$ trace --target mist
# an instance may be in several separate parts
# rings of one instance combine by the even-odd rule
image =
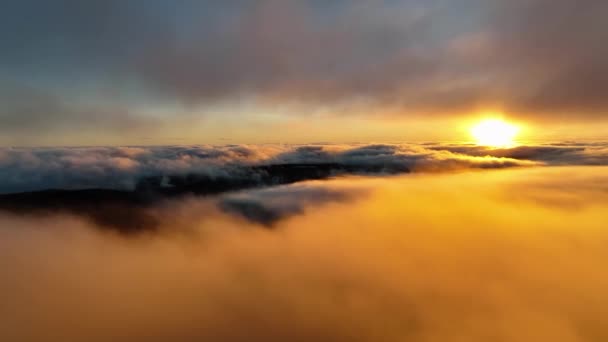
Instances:
[[[269,228],[242,215],[221,209],[226,197],[186,198],[158,208],[162,228],[146,234],[127,236],[100,229],[78,216],[58,215],[42,218],[4,214],[0,215],[0,292],[3,298],[0,308],[0,341],[86,340],[91,341],[155,341],[178,340],[244,341],[605,341],[608,336],[608,272],[604,264],[608,255],[606,225],[608,221],[608,168],[600,166],[579,166],[469,171],[452,174],[414,174],[386,177],[353,177],[300,183],[274,190],[293,201],[277,209],[286,214]],[[277,197],[252,190],[230,196],[272,206]]]

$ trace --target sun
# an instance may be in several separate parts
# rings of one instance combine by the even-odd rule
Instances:
[[[471,133],[478,145],[493,147],[507,147],[515,145],[514,139],[519,132],[519,128],[512,124],[506,122],[500,119],[485,119],[471,128]]]

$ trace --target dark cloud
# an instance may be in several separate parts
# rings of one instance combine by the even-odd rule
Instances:
[[[116,147],[66,148],[20,148],[0,149],[0,210],[23,215],[32,214],[46,216],[58,213],[83,217],[102,227],[125,233],[143,232],[156,230],[159,224],[157,210],[171,201],[192,196],[213,196],[240,190],[261,188],[312,180],[323,180],[346,175],[390,175],[413,172],[442,172],[466,169],[502,168],[537,165],[533,161],[502,157],[470,156],[444,151],[437,151],[416,145],[324,145],[306,146],[274,145],[228,145],[222,146]],[[281,219],[302,212],[302,207],[312,202],[338,201],[348,199],[344,194],[306,188],[278,188],[222,198],[220,206],[225,211],[235,213],[255,222],[270,226]]]
[[[315,186],[307,185],[299,186],[293,186],[277,187],[261,190],[247,191],[240,193],[223,196],[218,204],[221,209],[228,213],[234,213],[254,223],[258,223],[268,227],[272,227],[281,220],[296,215],[304,213],[304,209],[332,202],[344,202],[348,200],[352,200],[354,196],[361,193],[351,189],[348,191],[344,190],[340,191],[336,189],[328,189],[321,186]]]
[[[494,168],[536,165],[531,161],[506,158],[478,157],[433,150],[417,145],[400,144],[394,145],[320,145],[313,146],[279,145],[132,147],[48,148],[0,148],[0,193],[54,189],[76,189],[99,188],[125,190],[145,190],[148,185],[169,193],[172,187],[190,187],[194,193],[197,186],[203,193],[214,193],[248,187],[289,183],[310,179],[321,179],[344,174],[391,174],[416,171],[446,171],[456,169],[481,168]]]
[[[364,190],[350,189],[329,189],[316,184],[304,183],[302,184],[273,187],[264,189],[252,189],[211,197],[199,197],[189,196],[190,192],[181,193],[181,196],[155,195],[148,193],[97,189],[66,191],[56,190],[0,195],[0,213],[5,215],[9,214],[19,217],[34,217],[52,219],[59,217],[78,217],[105,231],[111,231],[126,235],[139,235],[159,232],[163,229],[166,218],[174,215],[183,207],[202,207],[203,214],[212,203],[224,212],[269,228],[275,227],[278,222],[289,217],[305,213],[305,210],[334,202],[347,202],[362,194]]]
[[[162,198],[148,197],[138,193],[115,190],[92,189],[88,190],[65,191],[61,190],[50,190],[0,195],[0,211],[5,215],[13,215],[19,217],[34,217],[50,219],[54,219],[58,217],[73,216],[84,220],[103,230],[116,232],[128,235],[156,232],[161,222],[159,214],[164,204]]]
[[[14,214],[46,216],[60,214],[81,216],[101,227],[127,234],[156,231],[162,220],[157,212],[173,202],[179,202],[194,195],[205,197],[221,195],[217,203],[224,212],[235,214],[256,223],[271,227],[285,218],[302,213],[305,207],[320,203],[345,201],[351,198],[350,194],[330,191],[309,186],[281,187],[275,186],[313,180],[323,180],[350,175],[391,175],[414,172],[448,172],[456,170],[508,168],[522,166],[557,165],[608,165],[608,149],[605,143],[586,143],[567,142],[544,145],[495,149],[471,145],[404,144],[376,145],[238,145],[214,146],[49,148],[16,148],[0,150],[0,193],[0,209]],[[251,189],[234,195],[230,192]]]
[[[381,4],[371,5],[363,3],[341,2],[334,10],[325,10],[326,5],[309,1],[261,1],[238,9],[236,13],[213,26],[195,26],[190,44],[181,44],[173,39],[158,44],[137,63],[147,83],[162,90],[195,102],[208,99],[251,94],[281,101],[335,101],[380,95],[385,92],[394,93],[400,82],[414,83],[436,67],[436,59],[416,55],[416,45],[423,43],[425,29],[429,23],[423,20],[423,7],[409,0],[401,4]],[[390,72],[399,73],[401,81]]]
[[[496,104],[533,118],[558,116],[566,120],[603,116],[608,106],[601,90],[606,88],[608,79],[606,41],[608,5],[602,0],[587,1],[583,4],[572,0],[492,1],[462,0],[456,2],[436,1],[372,2],[266,1],[248,2],[182,1],[177,4],[164,1],[96,1],[85,3],[69,0],[48,2],[27,0],[3,2],[0,18],[0,40],[3,52],[0,58],[0,70],[7,80],[19,80],[43,88],[51,88],[69,102],[78,96],[72,89],[78,87],[98,95],[109,91],[130,99],[130,110],[138,111],[142,104],[179,102],[201,105],[248,96],[263,100],[303,103],[323,107],[347,103],[377,109],[390,108],[409,113],[451,113],[487,104]],[[44,116],[44,108],[31,108],[30,121],[15,121],[29,97],[15,99],[22,105],[2,109],[8,121],[25,128]],[[114,109],[102,96],[96,100],[106,114]],[[119,111],[110,120],[122,122],[127,113]],[[69,116],[80,115],[80,110],[61,109]]]
[[[255,186],[291,183],[304,180],[325,178],[347,174],[390,174],[425,171],[447,171],[457,169],[496,168],[545,164],[554,165],[606,165],[608,161],[608,151],[605,143],[584,143],[569,142],[557,144],[534,145],[495,149],[473,145],[401,144],[367,145],[253,145],[139,147],[40,148],[0,148],[0,193],[5,193],[51,189],[64,189],[68,190],[98,188],[122,190],[145,190],[158,189],[168,193],[180,188],[191,187],[189,191],[209,194]]]
[[[608,25],[604,19],[608,13],[608,4],[604,1],[587,1],[583,4],[577,1],[565,0],[552,1],[546,0],[519,1],[501,2],[496,6],[488,38],[492,59],[496,60],[504,73],[503,78],[512,96],[507,99],[515,108],[532,112],[538,111],[560,113],[564,118],[581,116],[588,112],[602,118],[605,114],[608,103],[606,97],[600,91],[608,86],[608,48],[602,43],[608,39]]]
[[[73,99],[66,99],[46,89],[38,89],[23,85],[5,84],[0,84],[0,133],[5,136],[13,136],[23,144],[23,137],[57,136],[67,132],[77,132],[83,130],[91,135],[105,131],[107,135],[122,134],[133,134],[139,131],[150,132],[159,127],[157,119],[132,113],[132,109],[125,106],[110,104],[102,104],[74,103]]]
[[[134,189],[139,179],[144,177],[191,173],[214,175],[230,172],[232,163],[245,163],[263,158],[252,148],[229,146],[215,148],[211,146],[175,146],[171,147],[101,147],[79,148],[12,148],[2,149],[0,153],[0,172],[4,180],[0,192],[11,192],[53,188],[70,189],[97,188]]]

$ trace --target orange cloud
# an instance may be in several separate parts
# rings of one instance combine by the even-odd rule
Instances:
[[[315,208],[306,206],[303,211],[282,221],[275,230],[266,230],[221,212],[209,200],[184,202],[167,210],[161,232],[129,239],[101,232],[74,218],[37,219],[0,217],[0,292],[5,300],[0,308],[1,340],[202,340],[225,341],[246,340],[399,341],[601,341],[607,334],[608,275],[604,263],[608,255],[605,247],[608,197],[606,167],[559,167],[365,179],[353,178],[306,184],[338,191],[366,189],[366,195],[349,202],[331,202]]]

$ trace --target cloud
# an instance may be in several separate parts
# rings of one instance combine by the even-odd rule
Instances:
[[[546,173],[540,170],[534,172],[530,171],[525,180],[520,180],[512,184],[513,191],[506,191],[502,194],[507,200],[527,204],[552,208],[555,207],[565,211],[579,211],[584,210],[590,207],[601,207],[608,199],[608,185],[605,181],[605,177],[601,173],[601,168],[595,172],[587,172],[584,167],[578,168],[574,167],[566,168],[562,167],[561,179],[555,179],[558,177],[546,177]]]
[[[128,189],[134,188],[139,177],[173,174],[181,174],[189,172],[206,173],[220,172],[216,166],[228,166],[232,163],[243,163],[263,157],[264,148],[252,149],[242,146],[228,146],[216,148],[209,146],[175,147],[107,147],[75,148],[7,148],[0,151],[0,171],[4,179],[0,192],[10,192],[57,188],[77,189],[102,187],[103,188]],[[256,155],[256,150],[261,155]]]
[[[606,192],[592,184],[607,184],[606,167],[553,167],[380,178],[337,179],[315,185],[328,190],[368,189],[365,195],[352,202],[338,202],[310,209],[277,223],[279,229],[267,230],[222,212],[217,206],[185,201],[163,217],[161,234],[125,238],[100,231],[75,218],[17,218],[0,215],[0,292],[5,296],[0,311],[0,340],[133,340],[294,341],[303,340],[338,341],[442,341],[458,339],[470,341],[500,340],[603,341],[608,334],[605,321],[608,298],[608,274],[606,270]],[[540,198],[517,198],[527,192],[538,194],[547,191],[553,199],[556,192],[574,195],[580,201],[575,209],[546,203]]]
[[[447,173],[466,170],[541,166],[608,165],[608,151],[604,142],[588,143],[565,142],[552,144],[523,146],[498,149],[463,144],[303,145],[235,145],[211,146],[121,147],[59,148],[18,148],[0,149],[0,209],[15,214],[49,216],[57,213],[82,217],[104,228],[127,234],[157,231],[161,221],[157,211],[175,201],[194,196],[207,197],[220,196],[219,208],[269,227],[287,217],[302,213],[303,207],[312,202],[318,203],[348,200],[352,196],[305,187],[275,188],[281,185],[356,175],[371,176],[396,175],[406,173]],[[249,189],[257,190],[234,195],[230,193]]]
[[[246,145],[139,147],[39,148],[18,148],[0,149],[0,210],[14,214],[47,216],[57,214],[76,215],[104,228],[127,234],[157,231],[161,220],[157,211],[174,201],[193,196],[214,196],[246,189],[252,189],[353,175],[391,175],[414,172],[450,172],[456,170],[502,168],[539,165],[534,161],[484,156],[470,156],[444,151],[437,151],[418,145]],[[313,202],[347,201],[351,195],[312,188],[280,187],[237,195],[225,195],[219,204],[222,209],[269,227],[281,219],[303,212],[303,206]]]
[[[608,150],[605,143],[572,143],[563,143],[540,145],[520,146],[509,148],[502,148],[494,149],[481,146],[465,145],[450,145],[430,146],[429,149],[441,151],[445,151],[479,157],[486,156],[543,162],[550,165],[606,165],[608,162]]]
[[[22,85],[10,84],[0,84],[0,101],[3,105],[0,109],[0,132],[5,138],[0,142],[4,145],[9,145],[13,142],[24,142],[31,138],[55,137],[55,141],[62,141],[56,137],[67,132],[71,134],[91,134],[95,132],[104,131],[110,136],[120,134],[135,134],[143,132],[151,133],[159,127],[159,119],[144,116],[134,113],[132,109],[125,105],[90,103],[79,103],[73,99],[66,98],[62,95],[55,94],[53,90]]]
[[[343,174],[390,174],[415,171],[442,171],[473,168],[494,168],[537,165],[524,159],[470,156],[425,148],[418,145],[398,144],[394,145],[248,145],[200,146],[132,147],[50,148],[0,148],[0,193],[54,189],[78,189],[97,188],[131,190],[151,184],[156,188],[182,185],[210,189],[204,193],[218,192],[259,185],[268,185],[323,178]],[[211,191],[214,186],[217,191]]]
[[[305,209],[333,202],[344,202],[349,200],[353,200],[356,195],[361,195],[362,191],[356,191],[353,189],[347,190],[327,189],[320,184],[314,185],[307,184],[305,185],[296,185],[277,187],[267,189],[248,191],[222,196],[218,203],[219,207],[227,213],[232,213],[240,216],[254,223],[258,223],[267,227],[273,227],[283,219],[296,215],[303,214]]]
[[[364,2],[274,1],[242,2],[184,1],[177,5],[164,1],[96,1],[85,6],[71,0],[63,0],[48,4],[37,1],[8,1],[0,17],[2,50],[7,52],[0,61],[0,68],[6,71],[8,80],[19,81],[44,89],[52,88],[61,101],[72,103],[87,93],[97,116],[119,123],[140,120],[138,113],[153,105],[173,113],[165,122],[179,120],[175,103],[209,108],[218,103],[232,103],[251,98],[262,103],[301,104],[310,109],[321,108],[348,113],[376,113],[384,111],[409,115],[450,114],[496,105],[528,119],[578,120],[603,119],[608,104],[600,89],[606,88],[608,50],[604,46],[608,6],[601,0],[586,1],[583,5],[570,0],[494,1],[461,0],[452,2],[438,1]],[[15,108],[3,108],[9,123],[21,117]],[[32,108],[31,117],[45,118],[45,108]],[[57,114],[44,122],[70,125]],[[37,125],[34,120],[19,120],[19,129]],[[59,109],[70,117],[88,111]],[[20,108],[30,102],[28,97],[17,98]],[[125,104],[127,110],[115,110],[116,102]],[[76,121],[86,124],[87,113]],[[33,72],[37,74],[42,81],[32,79]]]
[[[80,216],[103,228],[127,234],[155,231],[159,228],[160,215],[171,202],[192,196],[207,197],[220,196],[220,209],[270,227],[284,218],[298,214],[311,202],[319,203],[347,200],[352,196],[340,193],[329,193],[315,188],[279,187],[275,186],[317,180],[324,180],[352,175],[377,176],[407,173],[447,173],[466,170],[540,166],[608,165],[608,151],[604,142],[565,142],[542,145],[535,145],[496,149],[465,144],[303,145],[236,145],[212,146],[122,147],[59,148],[22,148],[0,149],[0,210],[20,215],[31,214],[46,216],[58,214]],[[256,190],[235,195],[230,194],[235,191]]]
[[[603,1],[588,1],[581,7],[575,2],[567,0],[550,1],[546,0],[499,2],[495,9],[495,21],[489,30],[491,57],[506,74],[500,74],[501,79],[512,95],[506,100],[511,102],[514,108],[530,112],[539,111],[554,115],[559,112],[561,119],[574,118],[587,114],[599,118],[603,118],[608,103],[598,90],[608,85],[608,65],[604,62],[608,54],[608,49],[601,42],[607,38],[606,23],[602,18],[608,13],[608,5]]]

